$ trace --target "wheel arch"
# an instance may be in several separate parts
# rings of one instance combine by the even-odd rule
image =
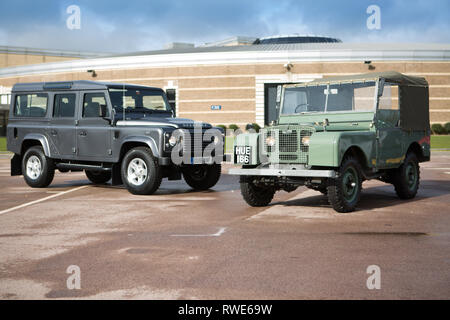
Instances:
[[[160,155],[156,144],[154,140],[154,139],[146,137],[130,137],[123,141],[122,145],[121,146],[119,158],[120,160],[121,161],[127,152],[133,148],[138,147],[147,147],[150,149],[153,156],[158,158]]]
[[[348,148],[347,149],[340,160],[340,165],[342,165],[342,163],[346,157],[350,155],[356,158],[363,169],[368,169],[369,165],[366,154],[364,152],[359,146],[353,145]]]
[[[20,150],[21,157],[30,147],[37,146],[41,146],[43,149],[45,156],[50,157],[50,151],[49,144],[47,139],[44,135],[38,134],[29,134],[24,137],[24,138],[21,145],[21,152]]]
[[[415,153],[420,163],[421,162],[430,160],[424,155],[424,154],[422,149],[418,143],[416,142],[412,142],[408,148],[406,154],[410,152],[411,152]]]

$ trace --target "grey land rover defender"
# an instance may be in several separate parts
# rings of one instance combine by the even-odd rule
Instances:
[[[137,85],[83,81],[65,82],[21,83],[14,85],[12,91],[9,121],[7,128],[7,147],[14,155],[11,161],[11,176],[22,175],[29,186],[39,188],[46,187],[52,182],[55,170],[63,172],[84,170],[90,182],[101,184],[112,180],[113,185],[124,184],[132,194],[153,194],[159,187],[162,179],[179,180],[183,176],[189,186],[198,190],[205,190],[214,186],[220,178],[224,139],[223,132],[207,123],[202,123],[187,119],[176,118],[162,89]]]

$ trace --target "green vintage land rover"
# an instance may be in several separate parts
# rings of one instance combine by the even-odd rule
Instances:
[[[240,175],[241,194],[250,206],[266,206],[271,202],[276,191],[283,190],[290,192],[302,185],[326,194],[331,205],[337,212],[352,212],[358,204],[364,180],[377,179],[394,185],[397,195],[402,199],[412,199],[418,191],[420,175],[419,162],[430,161],[430,135],[428,82],[423,78],[408,76],[395,72],[381,72],[339,77],[319,79],[306,83],[285,85],[278,88],[277,100],[278,120],[258,133],[247,133],[236,136],[234,148],[234,163],[242,167],[230,169],[229,174]]]

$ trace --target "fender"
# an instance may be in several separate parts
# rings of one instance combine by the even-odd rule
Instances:
[[[31,140],[39,141],[41,144],[42,145],[45,156],[50,157],[50,151],[49,144],[48,140],[46,136],[42,134],[32,133],[26,134],[22,142],[21,149],[24,143],[25,142]]]
[[[375,133],[370,131],[338,132],[327,131],[314,133],[311,137],[309,151],[309,160],[308,164],[314,166],[339,167],[345,154],[350,148],[355,147],[359,148],[365,156],[367,167],[373,167],[373,164],[368,161],[375,156]]]
[[[158,147],[155,141],[152,137],[144,136],[130,136],[123,140],[121,146],[121,150],[123,146],[123,145],[130,142],[137,142],[145,144],[150,148],[154,157],[159,158],[161,157]]]

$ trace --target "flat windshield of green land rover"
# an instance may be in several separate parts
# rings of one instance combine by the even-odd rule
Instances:
[[[373,80],[369,82],[357,82],[349,83],[306,85],[291,87],[289,86],[285,88],[281,115],[307,114],[314,113],[341,112],[369,112],[375,110],[375,96],[376,84]]]
[[[160,113],[171,114],[171,110],[165,95],[162,91],[142,88],[125,87],[124,88],[114,87],[109,88],[110,99],[115,113],[119,118],[124,112],[127,118],[138,118],[145,117],[150,114]]]

